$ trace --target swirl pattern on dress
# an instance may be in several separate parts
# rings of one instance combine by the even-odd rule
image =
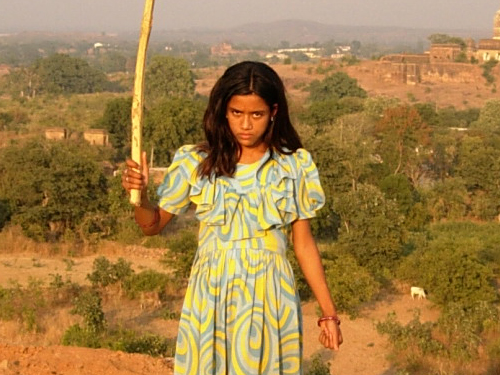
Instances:
[[[185,212],[192,203],[196,204],[195,214],[200,223],[198,250],[193,264],[180,319],[174,370],[174,374],[219,375],[241,375],[302,374],[302,340],[300,304],[291,267],[286,257],[287,242],[290,225],[294,220],[312,218],[325,201],[317,170],[309,153],[302,148],[289,155],[268,152],[257,162],[249,165],[238,164],[234,177],[202,178],[197,177],[197,168],[204,155],[196,151],[195,146],[185,146],[178,150],[159,190],[160,207],[175,214]]]

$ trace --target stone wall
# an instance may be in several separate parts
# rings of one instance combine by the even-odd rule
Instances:
[[[105,146],[109,145],[109,136],[107,131],[102,129],[88,129],[90,130],[86,130],[83,134],[83,137],[86,141],[92,145]]]
[[[477,65],[447,62],[449,63],[418,64],[412,63],[400,63],[385,61],[380,61],[377,65],[374,72],[377,75],[389,81],[400,82],[413,85],[420,83],[448,83],[452,82],[463,83],[475,83],[482,73],[481,67]]]

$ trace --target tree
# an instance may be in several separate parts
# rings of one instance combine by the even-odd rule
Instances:
[[[452,303],[460,303],[464,306],[470,306],[480,301],[493,302],[497,297],[493,282],[493,275],[492,270],[481,262],[477,255],[482,245],[475,239],[457,239],[447,232],[446,236],[441,236],[434,239],[425,247],[419,249],[407,257],[400,267],[399,274],[402,279],[419,285],[429,291],[429,297],[436,303],[442,306]]]
[[[363,108],[363,103],[362,99],[354,97],[347,97],[340,99],[334,98],[313,102],[307,110],[302,114],[299,117],[302,122],[320,129],[330,125],[338,118],[346,114],[361,112]]]
[[[145,147],[146,150],[154,149],[154,161],[155,165],[161,165],[165,166],[171,163],[175,150],[184,144],[191,144],[200,142],[203,138],[202,133],[202,118],[206,104],[203,100],[178,97],[165,98],[147,113],[144,129]]]
[[[456,170],[456,175],[462,178],[468,191],[471,195],[475,214],[478,218],[485,219],[492,219],[498,215],[500,210],[500,151],[495,143],[490,144],[492,137],[488,140],[484,140],[480,137],[474,137],[468,136],[463,139],[458,151]]]
[[[394,108],[390,108],[385,111],[383,117],[379,120],[375,129],[376,136],[380,141],[378,149],[384,163],[388,165],[390,171],[394,174],[404,173],[411,179],[412,183],[416,186],[426,171],[423,163],[429,160],[431,154],[427,148],[430,142],[430,128],[423,122],[416,109],[405,105]]]
[[[38,75],[40,83],[40,91],[48,93],[57,94],[87,93],[91,93],[104,91],[107,82],[105,74],[101,71],[90,67],[86,61],[79,58],[75,58],[65,54],[55,54],[47,58],[37,60],[34,65],[34,72]]]
[[[305,146],[313,155],[321,176],[321,182],[327,198],[325,208],[319,211],[317,220],[311,222],[316,235],[328,238],[336,238],[339,222],[334,203],[334,198],[342,193],[357,190],[357,185],[365,181],[373,163],[377,163],[374,153],[374,139],[369,135],[372,122],[362,112],[343,116],[328,128],[305,140]]]
[[[433,44],[456,44],[460,45],[461,49],[465,50],[467,46],[466,42],[461,38],[448,35],[446,34],[437,33],[433,34],[428,37],[429,41]]]
[[[473,122],[471,127],[482,130],[487,131],[492,131],[498,134],[500,133],[500,119],[498,114],[500,113],[500,100],[490,100],[485,103],[484,107],[480,109],[479,116],[476,122]]]
[[[321,81],[317,80],[312,81],[309,87],[310,95],[310,100],[311,102],[327,100],[334,98],[340,99],[348,96],[366,98],[367,94],[366,91],[359,86],[356,79],[349,77],[345,72],[337,72],[328,76]]]
[[[343,253],[331,245],[322,252],[322,254],[325,270],[325,276],[329,287],[332,292],[332,296],[335,301],[338,311],[347,313],[352,317],[357,315],[362,304],[370,301],[379,291],[379,284],[366,268],[359,266],[355,258],[351,255],[347,253]]]
[[[9,93],[13,98],[34,98],[38,92],[40,85],[40,81],[39,77],[36,73],[32,67],[23,67],[12,70],[7,76],[2,79],[5,87],[5,91]]]
[[[443,181],[447,178],[453,176],[458,152],[458,144],[459,142],[456,137],[451,134],[448,131],[444,132],[435,131],[433,135],[432,140],[432,154],[429,166],[432,172],[432,177],[440,181]]]
[[[466,215],[469,199],[467,191],[465,187],[463,179],[451,177],[438,182],[429,190],[423,193],[426,195],[427,210],[434,221],[439,221],[444,219],[451,220],[456,220],[461,219]]]
[[[147,102],[152,103],[162,98],[175,96],[186,97],[193,97],[195,90],[194,76],[187,61],[183,59],[159,55],[154,55],[147,68],[146,75],[146,82],[145,84],[148,89],[146,94]]]
[[[102,118],[98,122],[99,127],[105,128],[109,133],[111,143],[116,150],[117,154],[116,156],[117,160],[123,160],[130,155],[131,129],[131,116],[132,98],[116,98],[107,102]]]
[[[393,270],[398,261],[402,255],[402,245],[405,234],[402,217],[395,202],[385,198],[383,193],[377,187],[367,184],[360,184],[357,190],[342,194],[337,194],[334,200],[335,211],[340,215],[342,224],[338,241],[344,251],[354,256],[360,266],[367,267],[373,275],[383,276],[385,272]]]
[[[108,52],[99,55],[96,62],[98,67],[103,71],[107,73],[124,72],[126,71],[127,58],[119,52],[113,51]]]
[[[383,117],[384,113],[388,109],[397,107],[401,105],[401,101],[397,98],[381,96],[376,96],[372,97],[368,97],[364,102],[364,113],[370,118],[376,121]]]
[[[13,145],[3,149],[0,155],[0,199],[7,200],[11,210],[13,222],[21,225],[25,234],[37,240],[55,240],[68,231],[74,231],[83,220],[90,215],[106,212],[106,199],[107,183],[101,168],[95,161],[89,149],[76,144],[53,142],[44,142],[35,140],[22,145]]]

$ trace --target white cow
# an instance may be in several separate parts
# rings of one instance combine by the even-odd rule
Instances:
[[[411,286],[411,296],[413,300],[416,295],[418,298],[419,299],[425,299],[426,297],[426,293],[424,289],[420,287]]]

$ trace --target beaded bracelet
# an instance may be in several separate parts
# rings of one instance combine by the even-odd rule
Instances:
[[[160,217],[159,208],[157,205],[154,209],[154,218],[152,222],[147,224],[142,224],[135,218],[136,223],[141,227],[141,228],[146,229],[150,228],[157,224],[160,220]]]
[[[330,320],[334,321],[337,325],[340,325],[341,323],[340,319],[336,316],[326,316],[319,318],[317,323],[319,327],[321,322]]]

